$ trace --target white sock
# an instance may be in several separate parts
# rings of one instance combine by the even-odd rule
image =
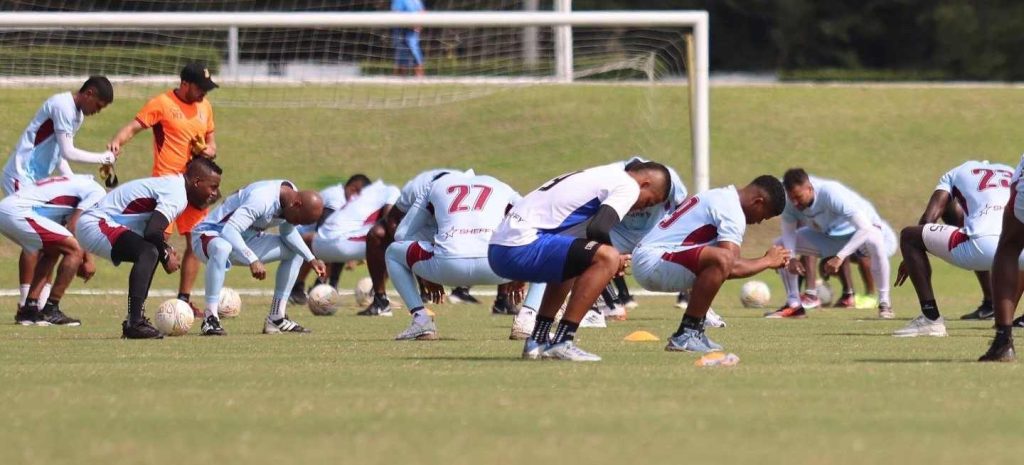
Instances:
[[[787,306],[800,306],[798,279],[796,274],[788,272],[785,268],[778,270],[787,293]]]
[[[890,290],[879,290],[878,295],[879,305],[884,305],[891,306],[890,299]]]
[[[219,313],[218,315],[219,306],[219,302],[215,303],[207,303],[206,309],[204,313],[207,318],[211,316],[215,318],[219,319]]]
[[[421,308],[413,313],[413,322],[417,324],[423,324],[427,323],[432,319],[425,308]]]
[[[44,285],[42,289],[40,294],[39,301],[41,305],[45,304],[51,292],[52,286],[50,283]]]
[[[272,300],[270,311],[268,318],[272,321],[276,321],[285,318],[285,307],[287,303],[287,297],[281,298],[275,296]]]
[[[20,293],[19,301],[18,306],[24,306],[30,289],[30,284],[21,284],[19,289]]]

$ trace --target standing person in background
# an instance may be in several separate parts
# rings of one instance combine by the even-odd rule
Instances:
[[[213,109],[205,95],[219,86],[212,81],[210,71],[202,63],[191,62],[181,70],[179,87],[158,95],[147,102],[131,122],[124,126],[108,143],[108,148],[115,153],[138,133],[152,127],[154,137],[152,177],[157,177],[169,175],[183,174],[189,161],[195,156],[213,160],[216,156],[217,150]],[[196,316],[202,316],[204,312],[190,303],[191,290],[199,270],[199,263],[192,249],[191,231],[207,215],[207,210],[190,205],[172,223],[185,238],[186,247],[182,260],[178,299],[190,304]],[[168,237],[172,231],[169,225],[166,233]]]
[[[412,74],[419,78],[424,77],[424,59],[419,43],[422,27],[417,26],[412,28],[397,28],[393,29],[392,39],[395,51],[395,63],[394,74],[398,76],[404,76]],[[421,0],[392,0],[391,11],[395,12],[418,13],[424,12],[425,8]]]

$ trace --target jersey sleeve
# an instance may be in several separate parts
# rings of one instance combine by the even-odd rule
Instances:
[[[160,97],[158,96],[148,101],[135,116],[135,120],[139,122],[144,128],[148,128],[160,122],[163,118],[163,106],[160,101]]]
[[[849,220],[853,218],[858,212],[857,205],[851,201],[852,195],[842,195],[847,193],[842,192],[834,188],[821,189],[819,196],[824,203],[834,212],[838,215]]]
[[[55,133],[62,133],[72,135],[76,132],[75,123],[78,111],[74,105],[72,100],[69,104],[60,100],[55,99],[50,102],[50,118],[53,123]]]
[[[607,205],[613,208],[619,216],[620,220],[624,218],[636,202],[640,193],[640,187],[630,176],[623,174],[626,178],[610,189],[606,197],[600,204]]]
[[[410,181],[401,189],[399,197],[393,206],[403,212],[408,212],[418,197],[419,190],[417,186],[418,177]]]
[[[397,187],[389,184],[386,188],[385,197],[385,205],[395,205],[401,196],[401,191]]]
[[[187,205],[187,197],[183,186],[179,191],[169,187],[169,183],[162,183],[163,185],[157,189],[156,196],[157,200],[156,211],[161,213],[169,220],[173,222],[184,210]]]
[[[947,192],[953,192],[955,173],[958,169],[954,169],[947,172],[940,178],[938,183],[935,188],[935,190],[941,190]]]
[[[711,212],[717,227],[719,241],[725,241],[734,243],[738,245],[742,245],[746,224],[746,220],[741,208],[737,205],[733,208],[719,209],[711,208]]]
[[[212,105],[210,104],[208,100],[204,100],[207,112],[208,112],[206,133],[208,134],[215,131],[214,112]]]

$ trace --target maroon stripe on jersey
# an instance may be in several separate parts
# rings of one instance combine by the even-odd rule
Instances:
[[[59,205],[63,206],[76,207],[81,199],[76,196],[67,195],[63,195],[54,198],[48,201],[47,204],[52,205]]]
[[[208,243],[217,237],[213,235],[207,235],[205,234],[200,236],[201,245],[203,253],[209,258],[208,247]]]
[[[161,150],[165,142],[165,134],[161,123],[157,123],[152,127],[154,136],[154,143],[158,154]]]
[[[951,251],[959,245],[969,240],[969,236],[963,233],[959,230],[954,230],[949,239],[948,246],[948,250]]]
[[[32,227],[42,240],[44,246],[51,245],[55,245],[70,236],[52,231],[46,229],[32,218],[26,217],[25,219],[28,224]]]
[[[381,210],[379,209],[365,219],[363,224],[366,225],[373,224],[379,219],[381,214]]]
[[[143,129],[148,128],[148,126],[144,121],[137,117],[136,116],[135,121],[138,122],[141,126]]]
[[[132,201],[126,206],[122,213],[125,214],[133,214],[148,213],[154,211],[157,205],[157,200],[153,198],[140,198]]]
[[[418,242],[413,242],[407,250],[406,256],[407,264],[410,268],[416,263],[420,261],[428,260],[433,257],[434,254],[423,249]]]
[[[48,119],[38,128],[34,141],[34,146],[38,146],[45,142],[49,137],[53,135],[54,131],[54,125],[52,120]]]
[[[672,262],[680,265],[686,268],[695,274],[697,274],[699,269],[699,259],[700,253],[706,246],[701,246],[679,252],[664,253],[661,258],[666,261]]]
[[[222,218],[223,219],[218,222],[221,224],[225,224],[231,217],[236,210],[233,210],[230,212]]]
[[[683,241],[680,245],[689,246],[708,243],[718,237],[717,227],[713,225],[704,225],[690,233]]]
[[[954,187],[952,191],[952,195],[959,205],[960,205],[964,212],[965,217],[969,215],[968,206],[965,198],[958,188]]]
[[[367,237],[368,236],[365,235],[361,236],[355,236],[347,238],[348,241],[359,242],[366,242]]]
[[[113,245],[120,236],[121,235],[130,230],[126,227],[121,225],[113,226],[108,225],[105,219],[99,219],[98,226],[101,232],[107,237],[110,244]]]
[[[18,192],[20,189],[20,183],[18,179],[15,179],[14,182],[14,192]]]

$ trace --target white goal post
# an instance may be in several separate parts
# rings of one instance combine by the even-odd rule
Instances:
[[[502,12],[428,12],[417,14],[394,12],[235,12],[183,13],[171,12],[149,13],[101,12],[0,12],[0,29],[60,28],[89,29],[112,28],[151,29],[172,27],[182,29],[221,29],[237,32],[237,28],[256,27],[318,28],[331,27],[512,27],[541,26],[570,28],[575,27],[639,26],[688,28],[692,30],[694,54],[692,58],[690,116],[692,140],[693,191],[701,192],[709,188],[709,129],[709,17],[706,11],[646,11]],[[562,48],[568,47],[571,61],[571,42],[568,46],[563,41]],[[561,81],[571,81],[571,76]]]

